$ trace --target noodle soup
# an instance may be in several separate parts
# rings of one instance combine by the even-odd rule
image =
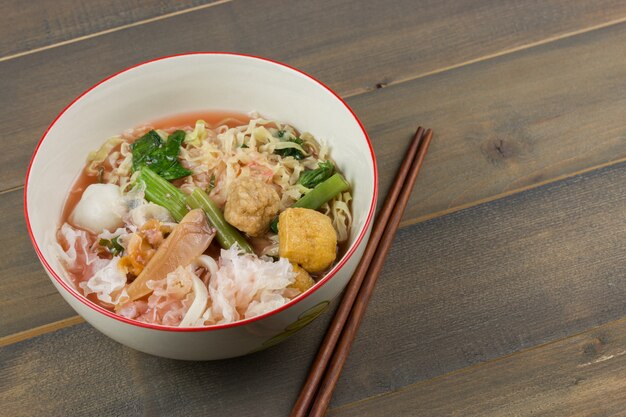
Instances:
[[[263,314],[280,307],[309,289],[342,256],[352,223],[350,186],[343,177],[324,141],[285,123],[237,113],[204,112],[169,117],[122,133],[105,141],[101,147],[88,155],[86,164],[68,195],[57,235],[57,252],[61,263],[77,288],[91,301],[124,317],[147,323],[170,326],[206,326],[229,323]]]

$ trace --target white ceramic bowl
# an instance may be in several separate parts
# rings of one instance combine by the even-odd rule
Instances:
[[[358,119],[346,104],[325,85],[296,69],[263,58],[225,53],[192,53],[161,58],[132,67],[108,78],[89,89],[63,110],[46,131],[35,151],[27,174],[25,190],[25,214],[29,233],[36,251],[52,282],[67,302],[89,323],[106,335],[123,344],[150,354],[177,359],[206,360],[239,356],[265,348],[285,339],[318,316],[348,282],[361,256],[370,231],[377,195],[377,172],[374,154],[367,135]],[[88,152],[99,147],[106,138],[143,123],[171,115],[202,110],[258,111],[261,115],[286,122],[327,141],[331,147],[332,155],[353,187],[353,208],[354,218],[348,250],[333,269],[310,290],[280,308],[264,315],[230,324],[199,328],[177,328],[140,323],[120,317],[90,302],[77,291],[64,272],[49,246],[59,225],[62,208],[68,191],[84,164]]]

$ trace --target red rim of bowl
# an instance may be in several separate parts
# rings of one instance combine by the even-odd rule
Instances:
[[[106,78],[95,84],[71,101],[58,115],[48,127],[39,141],[29,164],[24,189],[24,213],[29,236],[40,260],[48,272],[69,294],[88,307],[94,310],[120,322],[149,329],[174,332],[194,332],[218,330],[241,326],[275,315],[310,296],[331,280],[336,273],[341,269],[352,256],[361,243],[373,218],[378,192],[378,173],[376,159],[370,139],[362,124],[354,112],[340,96],[322,82],[302,71],[289,65],[266,58],[246,54],[223,52],[189,52],[160,57],[137,64],[120,71]],[[264,314],[232,323],[198,327],[177,327],[139,322],[116,314],[90,301],[62,279],[47,262],[34,237],[29,218],[27,193],[32,165],[41,145],[47,136],[50,130],[64,113],[84,96],[100,85],[113,78],[132,69],[154,62],[179,57],[194,55],[228,55],[261,60],[293,70],[318,84],[338,99],[352,115],[362,131],[370,151],[374,174],[374,189],[369,211],[364,225],[357,238],[343,257],[328,273],[309,290],[280,307]]]

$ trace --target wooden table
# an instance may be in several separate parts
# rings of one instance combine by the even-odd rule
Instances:
[[[205,363],[186,363],[143,355],[113,342],[83,322],[55,291],[37,260],[26,233],[22,211],[23,182],[28,161],[40,136],[58,112],[83,90],[113,72],[150,58],[192,50],[234,51],[270,57],[303,69],[331,86],[346,99],[369,130],[381,169],[380,185],[384,196],[417,123],[432,127],[437,133],[401,228],[332,402],[331,416],[626,415],[626,1],[603,0],[349,1],[157,0],[43,1],[5,0],[0,19],[0,124],[3,133],[0,157],[0,415],[13,416],[197,416],[279,416],[288,414],[330,318],[330,312],[287,342],[263,352],[237,359]]]

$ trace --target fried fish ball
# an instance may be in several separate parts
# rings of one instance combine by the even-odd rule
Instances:
[[[251,236],[257,237],[262,236],[269,230],[270,223],[279,211],[280,199],[279,195],[273,187],[259,179],[252,177],[239,177],[231,184],[224,210],[224,216],[227,222],[235,227]]]

